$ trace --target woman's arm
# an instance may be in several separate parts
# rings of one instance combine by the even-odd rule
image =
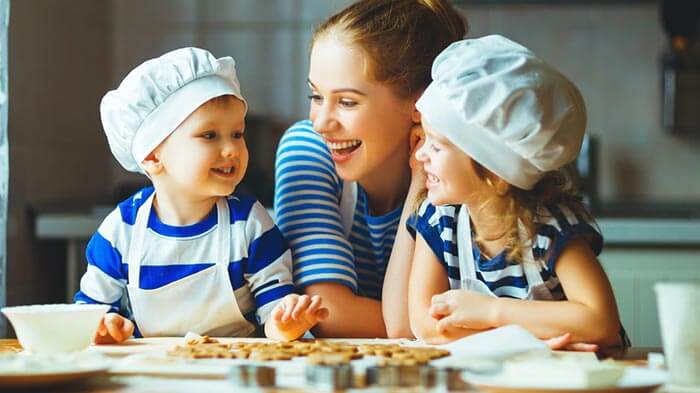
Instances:
[[[381,305],[379,301],[367,297],[357,296],[345,285],[329,282],[322,282],[309,285],[304,288],[305,293],[311,296],[318,295],[323,298],[324,305],[329,311],[329,316],[312,328],[312,333],[317,337],[369,338],[386,338],[386,332],[381,310]]]
[[[405,203],[385,275],[382,291],[382,311],[388,338],[394,338],[413,337],[410,325],[408,307],[408,289],[415,242],[406,228],[406,221],[410,217],[413,205],[408,198]]]
[[[421,235],[416,235],[416,244],[408,288],[409,312],[411,330],[416,337],[430,343],[437,344],[451,341],[480,331],[482,330],[451,326],[439,332],[437,328],[437,320],[430,315],[431,300],[434,295],[441,294],[449,289],[447,273]]]
[[[491,298],[463,291],[449,291],[432,300],[431,314],[441,316],[438,326],[438,330],[460,327],[498,327],[510,324],[517,324],[523,326],[539,337],[545,339],[564,335],[570,333],[572,342],[594,343],[604,346],[620,344],[619,330],[620,322],[612,290],[606,276],[589,245],[579,238],[569,243],[564,249],[555,266],[555,271],[567,297],[566,301],[535,301],[504,298]]]
[[[328,148],[320,136],[313,131],[309,122],[301,122],[290,127],[281,139],[276,155],[275,212],[277,224],[289,243],[292,251],[294,280],[296,285],[303,288],[308,295],[322,295],[324,305],[329,311],[329,317],[317,325],[312,331],[319,337],[386,337],[379,301],[355,295],[357,288],[357,276],[352,245],[345,237],[340,210],[340,185],[342,181],[337,175]]]
[[[424,131],[420,125],[415,125],[411,130],[409,140],[411,155],[409,162],[412,174],[410,186],[406,197],[391,254],[384,279],[382,295],[382,311],[388,338],[398,338],[413,337],[408,314],[408,285],[415,246],[415,241],[406,228],[406,222],[415,211],[417,202],[420,194],[425,188],[426,176],[422,165],[415,157],[415,152],[422,146],[424,139]]]

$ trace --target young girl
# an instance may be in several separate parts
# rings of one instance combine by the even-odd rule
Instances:
[[[519,324],[541,338],[560,336],[570,333],[572,341],[614,346],[625,341],[611,287],[596,257],[601,252],[602,238],[593,220],[573,193],[563,167],[577,156],[586,125],[585,107],[581,95],[572,83],[525,48],[501,36],[488,36],[454,43],[437,57],[432,68],[433,81],[416,104],[421,113],[426,142],[415,154],[427,173],[427,199],[407,225],[418,234],[409,285],[409,311],[411,327],[416,336],[431,342],[446,342],[480,331],[509,324]]]

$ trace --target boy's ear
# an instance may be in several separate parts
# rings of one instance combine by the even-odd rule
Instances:
[[[153,176],[159,174],[163,169],[163,165],[155,151],[149,154],[142,162],[141,164],[144,169],[149,176]]]

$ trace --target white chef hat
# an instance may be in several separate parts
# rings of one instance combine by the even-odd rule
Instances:
[[[246,103],[242,95],[236,73],[234,59],[230,57],[216,58],[209,52],[199,48],[189,47],[171,51],[157,58],[146,61],[128,74],[116,90],[109,91],[103,98],[100,105],[101,118],[111,151],[122,166],[129,171],[145,173],[139,164],[192,113],[201,105],[213,98],[225,95],[232,95]]]
[[[574,160],[579,152],[586,125],[586,110],[581,94],[575,86],[561,74],[538,58],[528,49],[499,35],[491,35],[480,38],[461,40],[450,45],[437,56],[432,67],[432,81],[415,105],[426,123],[457,146],[473,159],[514,186],[529,190],[549,171],[555,170]]]

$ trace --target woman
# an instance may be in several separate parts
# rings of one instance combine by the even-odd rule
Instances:
[[[412,206],[425,182],[418,165],[408,165],[418,142],[420,117],[414,103],[430,81],[430,67],[435,56],[452,42],[462,38],[466,32],[465,22],[445,0],[389,0],[384,1],[360,1],[332,16],[315,30],[313,34],[308,82],[310,91],[310,120],[297,123],[288,129],[280,141],[276,162],[275,209],[278,225],[289,241],[293,252],[295,283],[307,293],[321,295],[331,315],[313,331],[316,336],[327,337],[410,337],[406,300],[407,286],[413,243],[405,228],[405,221],[412,211]]]
[[[290,243],[293,255],[295,284],[310,295],[320,295],[330,316],[312,330],[316,337],[413,337],[408,318],[408,281],[415,244],[404,223],[414,211],[414,205],[425,188],[425,175],[413,156],[421,141],[420,115],[414,105],[431,80],[430,71],[434,58],[451,43],[463,38],[467,31],[467,23],[446,0],[362,0],[333,15],[315,30],[312,41],[308,81],[310,92],[310,120],[298,122],[287,130],[279,143],[276,160],[275,213],[278,226]],[[595,350],[596,346],[582,343],[571,344],[569,334],[547,341],[553,349]]]

